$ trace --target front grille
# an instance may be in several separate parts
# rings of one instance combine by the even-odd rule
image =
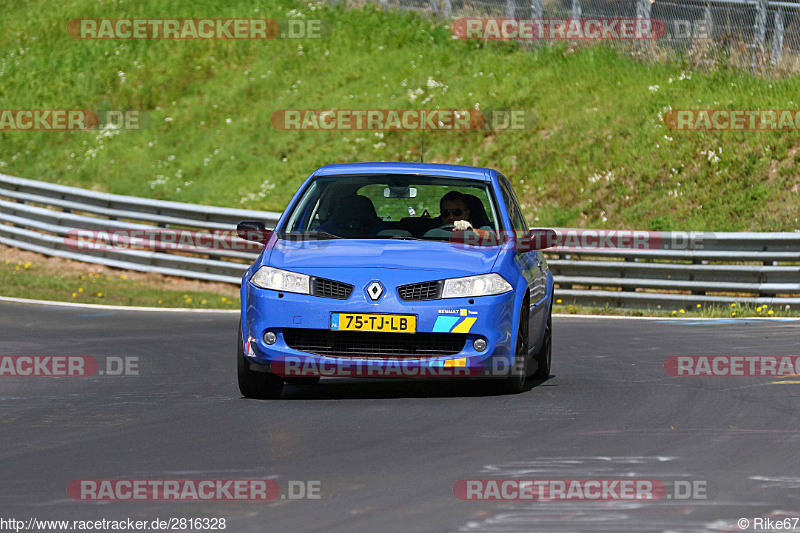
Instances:
[[[417,333],[413,334],[322,330],[318,329],[288,328],[283,330],[284,340],[290,348],[312,354],[339,357],[359,357],[369,359],[408,358],[422,358],[454,355],[463,350],[466,342],[467,334],[441,333]]]
[[[354,286],[352,285],[332,280],[322,278],[312,277],[310,281],[310,291],[311,295],[320,297],[347,300],[353,291]]]
[[[407,301],[440,299],[443,283],[442,281],[431,281],[406,285],[398,287],[398,294],[401,300]]]

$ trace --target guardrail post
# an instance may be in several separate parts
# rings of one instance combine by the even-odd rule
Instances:
[[[758,276],[758,281],[759,285],[762,285],[768,282],[768,280],[766,275],[762,268],[760,270]],[[759,291],[758,294],[759,297],[768,297],[771,296],[763,292]],[[768,262],[765,262],[765,266],[766,264]]]
[[[784,31],[784,24],[782,8],[778,8],[774,17],[774,25],[772,47],[772,65],[780,65],[783,45]]]
[[[703,290],[692,290],[691,293],[693,295],[703,295],[703,296],[707,294],[707,291]],[[697,259],[693,259],[692,263],[695,264],[708,264],[708,261],[699,260]],[[693,274],[689,276],[689,280],[691,281],[695,281],[695,277]]]
[[[696,251],[704,248],[704,240],[702,234],[693,234],[690,240],[689,249],[693,251]],[[709,264],[708,260],[693,258],[692,260],[692,264],[706,265]],[[708,292],[704,290],[692,290],[691,295],[705,296]],[[695,281],[694,275],[690,275],[690,281]]]
[[[624,292],[636,292],[636,288],[634,287],[621,287],[621,291]],[[624,258],[625,262],[639,262],[639,259],[635,257],[631,257],[629,256]],[[620,276],[620,280],[625,278],[625,274],[624,269]]]
[[[565,254],[557,253],[556,255],[556,259],[572,260],[572,255],[570,254]],[[572,288],[572,284],[566,283],[557,283],[559,284],[559,288],[562,289],[568,290]]]

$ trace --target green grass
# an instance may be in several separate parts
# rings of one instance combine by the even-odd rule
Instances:
[[[19,254],[11,248],[1,247],[0,253],[9,259],[0,259],[0,285],[3,296],[33,299],[97,304],[173,308],[238,309],[240,305],[236,287],[232,286],[223,290],[198,290],[186,287],[196,282],[175,279],[170,281],[175,287],[165,287],[163,282],[155,282],[148,274],[114,272],[109,268],[99,272],[96,266],[75,262],[66,262],[62,265],[61,260],[41,257],[31,261],[27,255],[20,259]],[[566,304],[560,299],[556,300],[553,311],[557,313],[591,315],[652,316],[694,318],[800,317],[800,309],[783,306],[762,306],[735,304],[732,297],[731,305],[690,307],[682,309],[630,309]]]
[[[9,3],[0,22],[0,107],[7,109],[50,108],[139,109],[148,112],[151,122],[146,129],[105,137],[96,132],[0,132],[0,172],[117,193],[188,202],[280,211],[308,174],[322,164],[355,161],[418,161],[420,138],[419,132],[295,132],[275,130],[269,120],[275,110],[291,108],[463,108],[532,110],[536,119],[533,129],[515,132],[429,132],[425,138],[426,160],[494,167],[512,178],[531,225],[650,229],[791,231],[799,228],[800,144],[797,133],[724,132],[708,133],[669,131],[659,117],[670,108],[798,108],[799,78],[765,79],[737,70],[693,71],[684,61],[642,63],[603,47],[543,47],[532,52],[513,43],[483,43],[454,40],[449,28],[412,13],[385,12],[370,6],[354,10],[280,0],[217,0],[179,5],[167,0],[132,2],[83,0],[33,1]],[[221,17],[286,17],[291,9],[331,21],[332,35],[320,40],[228,41],[81,41],[67,36],[66,24],[72,18]]]
[[[212,291],[193,291],[179,288],[171,289],[144,281],[132,281],[126,274],[92,273],[89,265],[84,265],[85,271],[69,270],[52,267],[45,262],[41,264],[31,261],[5,260],[0,263],[0,285],[3,296],[31,299],[82,303],[171,308],[200,308],[239,309],[239,298],[231,294],[235,289],[227,292],[228,296]]]
[[[567,304],[557,304],[553,306],[553,313],[585,315],[644,316],[667,317],[690,319],[697,318],[746,318],[763,317],[767,318],[778,317],[800,317],[800,309],[793,309],[789,306],[781,306],[738,304],[733,302],[728,305],[703,305],[686,308],[670,309],[665,308],[647,309],[632,309],[618,308],[607,306],[601,307]]]

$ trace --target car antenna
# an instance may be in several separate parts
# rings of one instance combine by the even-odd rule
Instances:
[[[420,162],[424,164],[424,144],[425,122],[425,111],[422,111],[422,138],[421,155]]]

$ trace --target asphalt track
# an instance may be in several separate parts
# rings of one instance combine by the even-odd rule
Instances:
[[[775,383],[776,378],[676,378],[667,376],[662,364],[669,355],[795,355],[800,353],[800,322],[684,322],[567,318],[554,319],[553,376],[517,396],[494,396],[472,383],[329,379],[315,387],[287,386],[280,401],[251,401],[239,397],[235,372],[236,315],[139,312],[0,304],[0,355],[74,355],[139,357],[139,375],[71,378],[0,377],[0,517],[78,520],[187,517],[225,517],[229,532],[314,531],[368,532],[379,531],[493,531],[737,531],[738,518],[800,516],[800,424],[798,420],[798,383]],[[460,501],[452,493],[455,481],[462,479],[514,477],[546,479],[633,478],[698,481],[706,483],[707,500],[511,502]],[[321,499],[260,502],[73,501],[65,490],[71,479],[213,479],[275,478],[283,488],[289,480],[319,480]]]

